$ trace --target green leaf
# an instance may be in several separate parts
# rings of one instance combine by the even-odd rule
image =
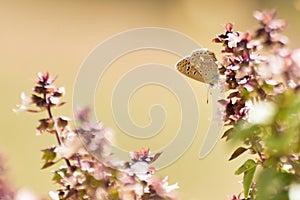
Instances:
[[[257,165],[257,164],[254,160],[250,159],[249,158],[246,162],[235,171],[235,175],[240,175],[240,174],[245,172],[251,169],[252,168],[256,167]]]
[[[61,179],[63,179],[67,174],[67,170],[68,172],[67,168],[62,168],[60,169],[55,171],[52,179],[54,182],[59,183]]]
[[[41,150],[43,153],[42,159],[46,162],[44,163],[52,162],[56,157],[56,152],[53,151],[55,151],[55,147],[51,147],[53,148],[49,148]]]
[[[231,156],[229,160],[230,161],[236,158],[249,149],[242,147],[238,147],[240,148],[237,148]]]
[[[260,133],[261,129],[262,128],[258,125],[254,125],[250,124],[246,121],[242,121],[231,131],[233,132],[232,135],[234,136],[233,139],[234,141],[241,140],[243,141],[252,136],[255,134],[256,134]]]
[[[253,167],[249,169],[250,170],[244,172],[243,182],[244,194],[245,199],[249,198],[248,197],[252,182],[253,182],[253,178],[256,170],[256,166]]]
[[[262,170],[258,177],[257,182],[257,195],[256,200],[267,200],[265,199],[272,200],[288,200],[288,187],[291,183],[293,179],[293,175],[286,173],[282,173],[273,168],[267,168]]]
[[[77,195],[78,195],[80,199],[88,199],[86,198],[85,197],[87,193],[86,189],[79,189],[81,190],[77,190]]]
[[[267,93],[272,93],[274,88],[274,85],[269,84],[265,82],[264,83],[262,86],[262,89]]]
[[[246,200],[248,197],[252,182],[253,182],[253,178],[255,173],[257,164],[254,160],[250,159],[248,159],[243,165],[238,168],[239,169],[235,171],[235,175],[240,175],[238,174],[244,173],[243,180],[244,196]]]
[[[119,197],[119,193],[117,189],[115,188],[110,187],[109,189],[108,187],[108,191],[110,199],[115,200],[119,200],[120,198]]]
[[[96,179],[91,175],[87,173],[85,175],[86,177],[85,184],[92,188],[98,188],[98,187],[103,185],[103,181],[102,180],[98,180]]]
[[[52,179],[55,183],[59,183],[62,178],[63,178],[59,173],[55,172],[52,178]]]
[[[229,128],[229,129],[225,131],[221,138],[224,139],[222,138],[226,138],[226,142],[227,141],[233,137],[232,132],[233,134],[233,128]]]

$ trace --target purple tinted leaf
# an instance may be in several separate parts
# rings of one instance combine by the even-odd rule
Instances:
[[[64,105],[68,102],[64,101],[62,102],[60,102],[55,106],[59,107]]]
[[[219,102],[219,103],[224,106],[228,103],[226,100],[222,99],[217,101]]]
[[[36,104],[37,107],[42,107],[46,105],[46,103],[44,99],[34,94],[31,96],[31,99],[34,104]]]
[[[235,150],[233,154],[231,156],[229,160],[229,161],[234,159],[241,155],[243,153],[249,149],[243,147],[239,147],[239,148]]]
[[[42,167],[41,169],[45,169],[55,164],[55,162],[46,162]]]
[[[68,120],[64,117],[60,117],[56,120],[58,127],[63,128],[67,126],[68,124]]]
[[[26,110],[27,112],[36,113],[41,112],[41,110],[39,110],[28,109]]]
[[[45,92],[45,88],[42,86],[35,86],[34,88],[34,92],[38,93],[39,94],[43,94]]]
[[[152,159],[151,162],[153,162],[157,160],[160,156],[162,153],[163,152],[158,152],[160,153],[156,153]]]
[[[48,129],[52,129],[54,125],[54,120],[52,119],[42,119],[38,121],[40,122],[40,123],[38,127],[37,128],[38,131],[42,132],[47,130]]]
[[[238,91],[234,92],[231,92],[233,93],[229,94],[227,98],[240,97],[240,92]]]
[[[48,123],[47,120],[49,119],[43,119],[39,120],[40,123],[38,127],[37,126],[37,130],[41,132],[45,131],[48,127]]]

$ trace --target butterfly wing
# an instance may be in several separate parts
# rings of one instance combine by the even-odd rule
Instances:
[[[179,61],[176,65],[176,69],[183,74],[189,77],[194,79],[195,80],[205,83],[205,82],[200,73],[198,69],[196,69],[194,64],[190,62],[191,61],[187,58],[183,58],[183,59]]]
[[[179,61],[176,65],[177,70],[183,74],[198,81],[212,85],[216,82],[218,81],[218,68],[217,63],[216,65],[217,60],[214,54],[206,49],[200,49],[193,51],[190,56],[188,56]]]

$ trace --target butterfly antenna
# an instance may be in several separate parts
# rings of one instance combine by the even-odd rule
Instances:
[[[209,100],[209,98],[208,100],[210,88],[211,87],[207,86],[207,101],[206,101],[208,105]]]

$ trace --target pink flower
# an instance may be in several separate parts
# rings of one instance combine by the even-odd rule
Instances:
[[[61,157],[65,158],[69,158],[75,154],[75,152],[76,154],[81,147],[82,149],[82,144],[78,135],[73,132],[70,132],[66,137],[60,146],[56,147],[55,152],[61,155]]]
[[[13,109],[13,111],[17,113],[28,109],[28,108],[33,102],[31,98],[32,97],[26,96],[24,92],[21,93],[21,98],[22,102],[21,105],[17,105],[17,109]]]
[[[172,184],[174,185],[169,185],[168,182],[168,176],[165,177],[165,178],[161,180],[160,178],[155,177],[154,176],[152,180],[150,180],[150,189],[154,190],[160,197],[165,198],[178,199],[178,198],[177,194],[175,190],[179,188],[178,183]]]
[[[134,183],[132,184],[127,184],[122,187],[121,187],[119,195],[120,200],[121,199],[132,200],[141,199],[144,193],[144,186],[142,184],[138,183]]]
[[[49,191],[49,196],[50,196],[52,200],[60,200],[58,193],[53,191]]]
[[[292,58],[295,63],[300,67],[300,49],[295,49],[292,53]]]
[[[228,39],[228,47],[230,48],[234,48],[238,46],[237,44],[241,41],[242,38],[240,36],[237,32],[232,32],[234,33],[229,33],[227,34],[228,38],[227,41]]]
[[[50,77],[50,76],[49,72],[44,73],[40,72],[38,74],[39,79],[35,82],[42,85],[50,85],[55,81],[57,77]]]
[[[14,200],[40,200],[40,198],[34,194],[34,193],[27,189],[19,189],[15,195]]]
[[[132,159],[132,160],[137,161],[142,161],[147,158],[150,154],[150,149],[146,149],[143,148],[139,151],[132,151],[131,150],[130,155]]]
[[[80,122],[82,123],[87,122],[89,121],[90,113],[91,112],[90,108],[86,107],[82,108],[78,108],[75,114],[75,120]]]
[[[229,196],[230,200],[242,200],[240,196],[242,195],[240,193],[239,195],[235,196],[237,195],[234,195],[230,197]]]
[[[263,24],[267,24],[271,22],[275,17],[277,13],[276,14],[276,10],[272,10],[268,11],[266,10],[264,11],[254,11],[253,16],[259,21]]]
[[[150,149],[145,149],[143,148],[139,151],[131,151],[130,154],[131,159],[135,162],[139,161],[148,162],[146,163],[151,163],[158,159],[161,154],[162,153],[157,153],[153,156],[149,155],[151,154]]]
[[[227,33],[228,32],[232,32],[233,30],[233,25],[234,27],[233,23],[227,23],[224,27]]]
[[[261,12],[259,11],[255,11],[253,14],[253,15],[257,20],[261,22],[261,23],[264,27],[265,31],[269,33],[269,32],[276,31],[281,31],[285,29],[286,27],[287,26],[285,21],[283,20],[278,19],[274,19],[276,15],[276,10],[272,10],[268,11],[266,10]]]

